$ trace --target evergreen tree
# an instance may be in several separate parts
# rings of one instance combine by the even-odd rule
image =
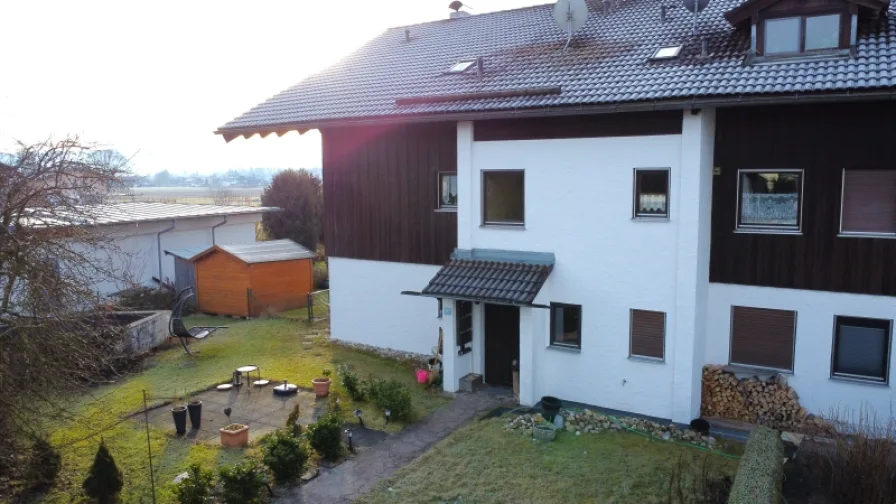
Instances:
[[[102,439],[100,444],[93,463],[87,477],[83,483],[83,488],[86,494],[97,501],[101,504],[106,504],[114,501],[123,487],[123,481],[122,474]]]

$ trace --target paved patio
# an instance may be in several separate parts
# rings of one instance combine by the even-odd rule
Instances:
[[[307,424],[316,420],[317,416],[323,412],[327,404],[326,399],[317,400],[314,393],[299,389],[297,394],[286,397],[273,395],[273,383],[263,387],[256,387],[246,384],[227,391],[212,390],[195,395],[203,403],[201,429],[191,430],[188,418],[186,439],[217,444],[220,439],[219,429],[229,423],[223,411],[227,406],[231,408],[230,422],[250,425],[250,441],[284,426],[287,418],[296,403],[300,405],[300,423]],[[174,425],[169,405],[149,411],[149,422],[157,428],[174,431]],[[137,419],[143,422],[143,415],[139,415]]]
[[[274,491],[279,496],[273,501],[279,504],[337,504],[348,503],[366,493],[382,479],[390,476],[397,470],[406,465],[463,425],[480,415],[498,407],[512,404],[512,395],[497,391],[486,390],[472,394],[458,393],[454,401],[413,425],[375,445],[342,464],[330,469],[323,469],[317,478],[302,486],[291,488],[279,488]]]

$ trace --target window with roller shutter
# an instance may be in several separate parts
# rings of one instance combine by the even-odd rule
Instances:
[[[896,170],[844,170],[842,179],[841,226],[841,234],[874,235],[896,235]]]
[[[632,309],[630,315],[630,357],[641,357],[660,360],[664,360],[666,314],[664,312]]]
[[[731,331],[730,364],[767,368],[789,372],[793,372],[794,347],[796,320],[796,312],[787,310],[732,306]]]

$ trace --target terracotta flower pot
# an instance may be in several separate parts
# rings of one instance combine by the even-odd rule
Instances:
[[[249,440],[249,425],[232,424],[219,430],[222,446],[230,448],[241,448],[247,445]]]
[[[327,397],[329,393],[329,389],[331,381],[329,378],[316,378],[312,380],[312,384],[317,397]]]

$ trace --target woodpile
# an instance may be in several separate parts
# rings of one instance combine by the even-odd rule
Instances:
[[[764,381],[754,377],[739,379],[731,372],[725,370],[719,365],[704,366],[702,378],[702,395],[701,414],[705,417],[718,417],[743,421],[767,426],[781,430],[802,430],[815,420],[800,404],[797,392],[788,385],[784,376],[777,374]]]

